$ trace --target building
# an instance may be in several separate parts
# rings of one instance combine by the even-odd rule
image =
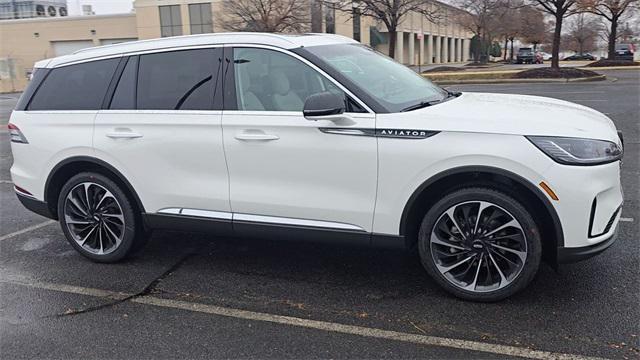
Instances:
[[[74,17],[55,17],[16,19],[0,21],[0,92],[22,91],[27,84],[34,62],[47,58],[67,54],[82,48],[142,39],[225,31],[220,20],[224,13],[221,0],[206,1],[202,0],[135,0],[133,13],[127,14],[82,16]],[[449,20],[437,24],[430,22],[422,14],[407,14],[396,35],[396,60],[408,65],[433,64],[443,64],[468,60],[471,34]],[[326,5],[315,4],[322,15],[313,19],[311,27],[314,31],[333,33],[351,37],[382,52],[388,53],[389,36],[385,26],[368,17],[360,16],[357,10],[348,13]],[[440,3],[445,14],[459,10]],[[60,3],[65,1],[15,1],[29,3]]]
[[[67,0],[0,0],[0,20],[13,19],[33,18],[40,17],[46,17],[67,16]]]

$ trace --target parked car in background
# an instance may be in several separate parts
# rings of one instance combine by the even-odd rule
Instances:
[[[596,59],[594,56],[588,53],[583,53],[585,54],[575,54],[564,58],[563,60],[566,61],[583,61],[587,60],[591,61],[595,61]]]
[[[615,47],[616,57],[615,55],[615,60],[626,60],[633,61],[634,58],[635,48],[634,44],[617,44]]]
[[[540,54],[544,62],[545,61],[550,61],[552,59],[552,55],[548,53],[540,51],[536,54]]]
[[[531,64],[535,62],[536,58],[532,48],[519,48],[516,59],[516,63],[519,64]]]
[[[538,53],[536,53],[534,63],[537,64],[543,64],[544,62],[544,60],[542,54]]]
[[[67,240],[79,253],[96,262],[115,262],[141,249],[153,229],[193,230],[217,234],[306,241],[310,240],[417,249],[424,267],[437,283],[459,298],[493,302],[521,291],[533,279],[543,259],[554,265],[581,260],[603,251],[615,241],[623,198],[620,180],[622,140],[607,115],[581,105],[555,99],[522,95],[452,92],[442,89],[408,68],[348,38],[329,34],[300,36],[247,33],[226,33],[156,39],[93,48],[37,62],[33,80],[23,93],[8,123],[14,162],[11,171],[15,192],[25,208],[58,221]]]

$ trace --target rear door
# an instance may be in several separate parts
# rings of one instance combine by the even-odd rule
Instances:
[[[377,177],[377,145],[375,137],[359,136],[375,130],[375,117],[342,88],[311,64],[293,54],[281,50],[259,47],[226,48],[225,59],[225,108],[223,116],[224,141],[230,177],[230,197],[234,218],[234,230],[242,234],[243,224],[276,224],[282,226],[294,226],[314,229],[350,231],[368,233],[372,226]],[[339,124],[326,120],[312,121],[305,119],[302,113],[304,102],[309,95],[327,91],[332,92],[344,98],[348,106],[349,121]]]
[[[113,92],[112,98],[105,103],[95,119],[94,145],[96,156],[116,167],[130,182],[138,193],[147,213],[166,213],[230,219],[228,175],[222,145],[221,111],[222,101],[218,82],[222,52],[222,48],[203,48],[140,54],[128,57]]]

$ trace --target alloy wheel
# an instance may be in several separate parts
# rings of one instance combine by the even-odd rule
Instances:
[[[525,233],[519,221],[505,209],[493,203],[484,201],[469,201],[454,205],[441,214],[434,226],[430,236],[430,251],[437,269],[448,282],[464,290],[474,292],[487,292],[501,289],[510,284],[516,279],[524,267],[527,257],[527,245]]]
[[[72,237],[81,248],[93,254],[100,255],[110,254],[119,247],[123,239],[125,231],[125,223],[122,208],[113,194],[101,185],[91,182],[82,182],[71,189],[65,198],[64,211],[65,223]]]

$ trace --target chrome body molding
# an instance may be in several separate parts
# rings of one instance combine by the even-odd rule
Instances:
[[[232,213],[197,209],[179,208],[165,208],[158,211],[157,213],[162,214],[178,215],[198,217],[208,218],[215,219],[219,219],[232,220]]]
[[[268,216],[245,214],[241,214],[233,213],[233,221],[242,221],[260,223],[264,223],[299,226],[324,228],[357,231],[366,231],[362,228],[355,225],[336,222],[292,218]]]
[[[322,127],[318,129],[324,133],[328,134],[375,137],[403,139],[426,139],[439,133],[439,131],[408,129],[383,129],[361,128],[350,128],[328,127]]]
[[[164,214],[172,214],[179,215],[182,209],[180,208],[163,208],[165,209],[158,210],[157,213]]]
[[[355,225],[336,222],[280,217],[224,212],[206,210],[182,208],[163,208],[156,213],[163,214],[184,216],[223,220],[270,224],[297,226],[356,231],[365,232],[363,228]]]
[[[230,220],[232,219],[232,214],[228,212],[223,212],[204,210],[192,209],[188,209],[182,208],[181,215],[201,217]]]

